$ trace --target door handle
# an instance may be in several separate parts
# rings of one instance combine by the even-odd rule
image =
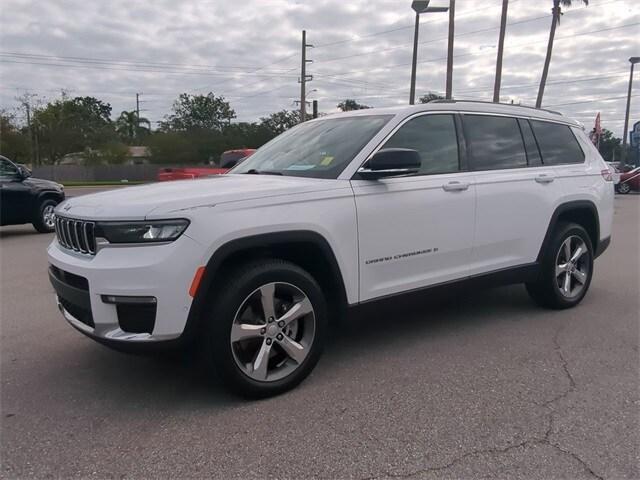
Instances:
[[[541,174],[535,177],[535,181],[538,183],[544,184],[553,182],[555,178],[552,176],[545,174]]]
[[[469,183],[463,183],[455,181],[453,181],[446,184],[442,185],[442,188],[446,191],[450,192],[457,191],[463,191],[468,189],[469,185]]]

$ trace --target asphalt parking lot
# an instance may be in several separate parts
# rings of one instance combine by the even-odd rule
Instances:
[[[591,289],[581,306],[569,311],[547,311],[534,306],[521,286],[401,302],[356,312],[348,324],[340,329],[314,372],[299,388],[276,398],[251,403],[234,397],[210,380],[194,359],[187,356],[132,356],[114,352],[82,336],[65,323],[57,311],[47,276],[46,247],[53,236],[36,234],[30,226],[0,228],[0,269],[1,478],[57,477],[134,478],[318,478],[337,479],[434,478],[640,478],[640,361],[638,347],[640,340],[640,195],[617,196],[612,246],[597,260]]]

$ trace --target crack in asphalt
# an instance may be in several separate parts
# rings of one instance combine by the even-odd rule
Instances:
[[[408,473],[401,473],[385,472],[381,475],[366,477],[360,480],[375,480],[386,477],[389,478],[411,478],[421,474],[426,474],[434,472],[441,472],[453,467],[466,459],[481,455],[498,455],[503,454],[515,449],[524,448],[535,445],[547,445],[577,461],[591,476],[600,480],[605,478],[598,474],[581,458],[575,453],[569,450],[563,448],[558,444],[551,442],[550,437],[553,431],[554,413],[552,406],[555,402],[565,398],[577,388],[577,385],[564,355],[558,339],[563,327],[559,327],[556,331],[553,337],[554,349],[561,362],[563,371],[569,383],[568,387],[564,391],[545,402],[539,405],[548,409],[548,413],[545,415],[548,419],[548,425],[543,438],[534,438],[501,448],[497,447],[473,450],[465,453],[455,458],[445,465],[424,468]]]

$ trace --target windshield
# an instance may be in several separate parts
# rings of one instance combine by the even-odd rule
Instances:
[[[250,173],[265,173],[318,178],[335,179],[380,129],[388,122],[392,115],[345,117],[319,120],[304,123],[289,130],[267,143],[229,173],[235,174]]]

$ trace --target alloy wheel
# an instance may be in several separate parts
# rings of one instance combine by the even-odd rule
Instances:
[[[263,285],[255,290],[245,299],[236,313],[231,328],[230,339],[233,356],[236,364],[245,375],[256,381],[269,382],[280,380],[297,370],[307,357],[311,349],[315,335],[316,323],[313,306],[305,293],[296,286],[282,282],[274,282]]]
[[[624,182],[618,185],[618,189],[619,193],[629,193],[630,191],[630,186],[628,183]]]
[[[43,210],[42,213],[43,222],[46,227],[50,229],[53,229],[55,225],[55,218],[54,209],[55,209],[54,205],[46,205]]]
[[[573,298],[577,296],[583,291],[588,280],[591,268],[588,249],[584,241],[578,236],[573,235],[566,238],[562,244],[556,256],[555,269],[555,276],[556,284],[561,294],[566,298]]]

